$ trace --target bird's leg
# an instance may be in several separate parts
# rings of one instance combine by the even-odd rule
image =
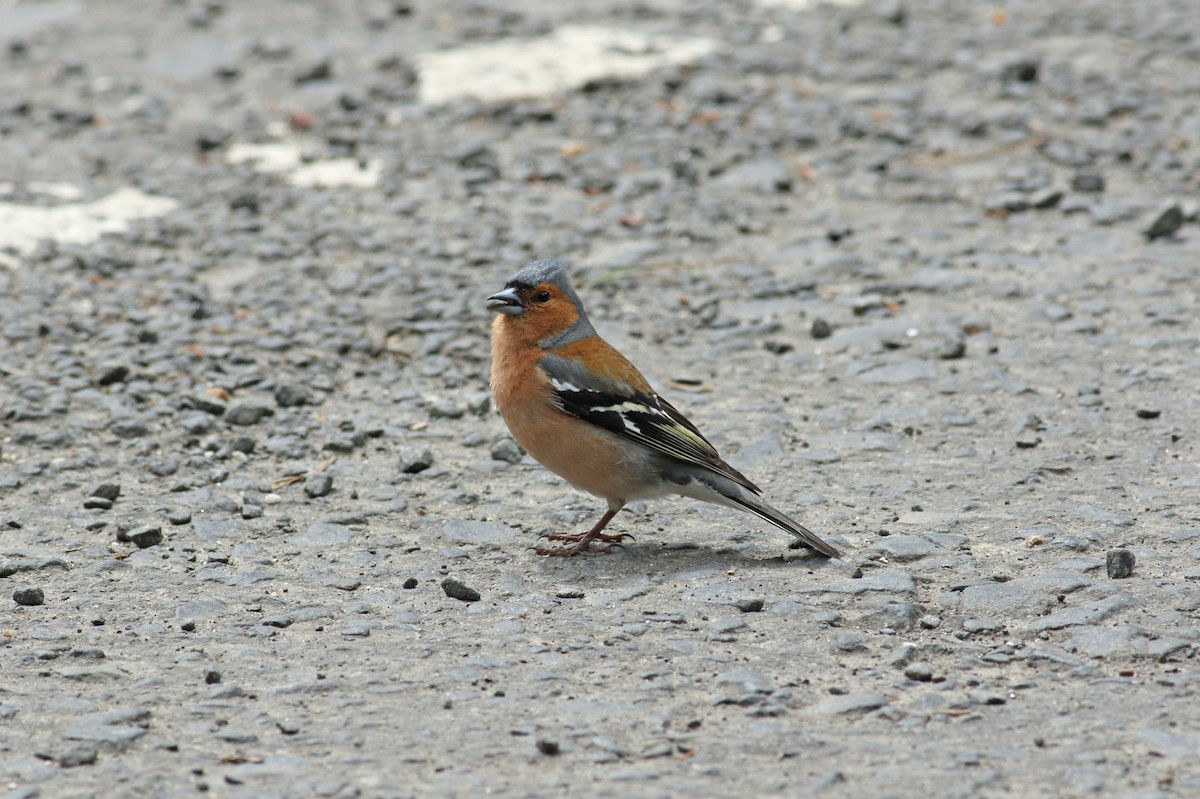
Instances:
[[[609,509],[591,529],[583,533],[569,534],[556,534],[545,536],[549,540],[574,542],[570,546],[560,547],[538,547],[534,550],[539,554],[553,556],[571,556],[581,553],[596,554],[610,551],[615,546],[620,546],[625,539],[634,539],[627,533],[612,535],[601,532],[621,508]]]

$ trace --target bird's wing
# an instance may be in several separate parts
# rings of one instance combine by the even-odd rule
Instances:
[[[728,477],[756,493],[761,491],[743,475],[723,461],[717,451],[692,423],[668,402],[652,391],[640,390],[626,383],[594,374],[577,361],[549,354],[542,357],[540,364],[549,377],[554,401],[559,408],[569,414],[685,464],[695,465]]]

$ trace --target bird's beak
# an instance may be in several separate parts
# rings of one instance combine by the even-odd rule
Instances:
[[[489,309],[506,315],[516,316],[525,311],[519,296],[515,288],[508,288],[487,298],[486,304]]]

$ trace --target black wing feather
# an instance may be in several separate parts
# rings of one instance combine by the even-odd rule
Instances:
[[[628,384],[602,380],[572,361],[552,354],[542,357],[541,364],[550,377],[555,402],[564,412],[674,459],[705,468],[730,478],[758,494],[760,490],[743,475],[723,461],[717,451],[691,422],[667,401],[655,394],[639,390]]]

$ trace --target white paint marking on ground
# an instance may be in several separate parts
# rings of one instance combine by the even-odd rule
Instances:
[[[294,185],[306,187],[340,187],[369,188],[377,185],[382,173],[382,161],[371,160],[364,163],[348,158],[322,160],[304,163],[301,145],[285,141],[269,143],[244,143],[231,145],[225,159],[230,164],[249,163],[259,172],[272,173],[286,173],[286,179]]]
[[[417,57],[421,102],[434,104],[464,97],[493,101],[549,95],[604,78],[629,79],[639,77],[663,66],[695,60],[715,50],[718,44],[714,39],[644,34],[634,31],[571,24],[541,38],[501,41],[421,54]]]
[[[49,239],[62,243],[85,244],[94,241],[104,234],[124,232],[130,222],[139,219],[161,216],[175,209],[178,204],[174,199],[146,194],[134,188],[124,188],[91,203],[75,203],[46,207],[0,202],[0,250],[14,251],[19,255],[26,255],[35,249],[39,241]],[[77,196],[62,184],[38,184],[41,192],[58,196]],[[0,251],[0,265],[16,267],[20,260]]]

